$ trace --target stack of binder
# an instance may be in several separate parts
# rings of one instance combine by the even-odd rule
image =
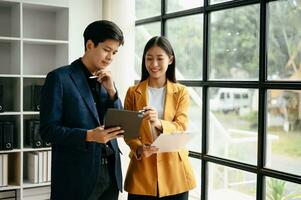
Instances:
[[[8,121],[3,121],[1,122],[0,123],[0,150],[12,150],[14,147],[14,122]]]
[[[0,187],[7,186],[8,184],[8,154],[0,154]]]
[[[0,112],[4,112],[4,96],[3,85],[0,85]]]
[[[40,109],[40,97],[42,86],[43,85],[32,85],[31,88],[31,104],[32,110],[37,111],[41,110]]]
[[[51,143],[43,141],[40,136],[39,131],[40,121],[33,119],[31,119],[26,121],[26,131],[25,142],[25,146],[29,146],[33,148],[51,147]]]
[[[33,183],[37,183],[50,182],[51,180],[51,151],[40,151],[38,152],[29,152],[27,155],[27,162],[28,164],[27,169],[27,173],[29,182]]]

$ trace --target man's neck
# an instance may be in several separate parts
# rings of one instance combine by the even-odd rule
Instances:
[[[97,70],[93,68],[89,61],[89,60],[85,54],[81,59],[81,60],[87,69],[91,74],[94,74],[96,71]]]

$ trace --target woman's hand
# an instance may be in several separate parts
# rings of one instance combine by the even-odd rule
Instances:
[[[162,131],[162,126],[161,122],[158,117],[158,113],[157,113],[156,109],[150,106],[147,106],[142,109],[147,110],[144,113],[144,118],[145,120],[149,120],[152,125],[160,131]]]
[[[146,157],[150,157],[152,155],[157,153],[159,149],[154,146],[152,146],[149,144],[145,144],[143,145],[138,147],[137,150],[138,157],[142,156]]]
[[[158,113],[157,113],[156,109],[150,106],[147,106],[142,109],[147,110],[144,113],[144,118],[145,120],[149,120],[151,124],[152,125],[157,129],[162,132],[162,126],[161,122],[158,117]]]

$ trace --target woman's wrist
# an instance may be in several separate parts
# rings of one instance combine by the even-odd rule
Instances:
[[[162,125],[161,120],[158,119],[154,125],[154,126],[158,131],[162,132],[163,130],[163,129]]]

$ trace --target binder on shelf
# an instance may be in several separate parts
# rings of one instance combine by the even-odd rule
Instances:
[[[51,180],[51,154],[52,156],[51,151],[47,151],[47,181],[50,182]]]
[[[3,174],[2,179],[2,186],[7,186],[8,184],[8,154],[2,154],[2,176]]]
[[[39,133],[39,128],[40,122],[37,120],[27,120],[26,122],[27,130],[26,132],[27,134],[25,138],[25,145],[34,148],[41,148],[43,145],[43,143]]]
[[[14,146],[14,122],[4,121],[6,122],[2,122],[2,150],[12,150]]]
[[[42,174],[43,178],[43,182],[47,182],[47,166],[48,168],[47,161],[47,151],[43,151],[43,176]]]
[[[4,90],[3,92],[4,88],[3,90],[3,85],[0,85],[0,112],[4,112]]]
[[[38,154],[35,152],[29,152],[27,155],[28,163],[27,161],[28,165],[27,167],[28,180],[33,183],[38,183],[38,164],[39,166],[38,160],[39,162],[38,158]]]
[[[43,182],[43,153],[44,152],[40,151],[38,153],[38,182],[41,183]]]
[[[39,111],[40,109],[40,95],[42,87],[42,85],[32,85],[31,88],[31,108],[35,111]]]
[[[51,147],[51,142],[49,142],[43,141],[43,147]]]
[[[3,127],[2,129],[3,125],[2,127],[2,122],[0,122],[0,150],[4,149],[3,148]]]
[[[0,187],[4,186],[3,185],[3,179],[2,181],[3,173],[3,158],[1,157],[3,157],[1,153],[0,156]]]

